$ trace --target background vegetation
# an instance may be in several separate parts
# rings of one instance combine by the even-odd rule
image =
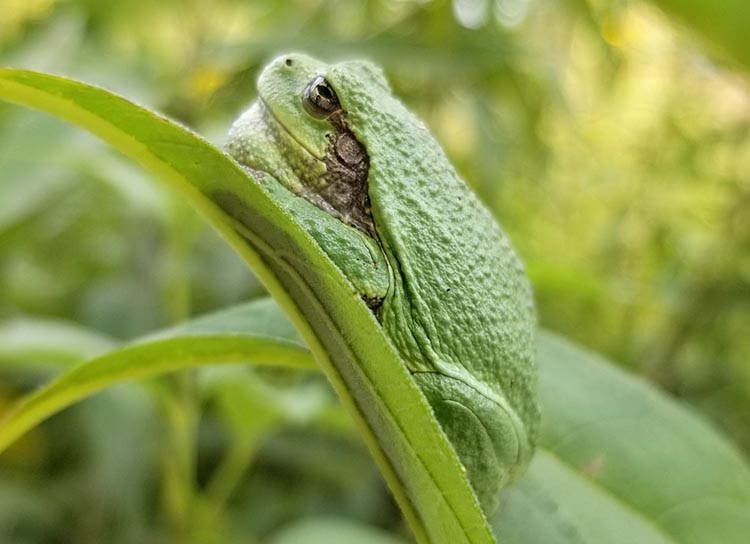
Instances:
[[[397,93],[428,122],[461,172],[501,220],[525,261],[535,287],[541,323],[612,357],[704,413],[746,452],[750,452],[750,103],[746,68],[724,56],[733,46],[712,45],[648,2],[617,0],[500,0],[325,2],[176,1],[0,0],[0,63],[44,70],[97,83],[166,113],[220,143],[232,119],[254,98],[254,79],[265,61],[282,51],[299,49],[327,59],[365,55],[384,66]],[[267,372],[262,378],[236,369],[116,388],[68,411],[20,441],[0,459],[0,542],[166,542],[190,536],[197,542],[251,542],[265,537],[306,514],[340,514],[401,533],[400,518],[366,453],[322,380]],[[262,295],[262,289],[235,255],[184,205],[156,188],[141,172],[98,141],[56,120],[2,105],[0,121],[0,410],[63,366],[104,349],[115,339],[129,339],[204,312]]]

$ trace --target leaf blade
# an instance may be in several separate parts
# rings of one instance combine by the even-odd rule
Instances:
[[[164,373],[207,365],[232,363],[287,366],[305,370],[315,369],[309,352],[292,343],[260,337],[226,335],[192,335],[181,337],[167,338],[141,344],[130,345],[71,368],[50,384],[26,397],[0,422],[0,452],[21,435],[60,410],[110,386],[128,380],[142,379]]]
[[[736,451],[704,421],[645,382],[607,362],[603,358],[550,333],[541,333],[538,344],[539,384],[543,418],[540,452],[521,483],[502,498],[507,509],[495,523],[500,537],[511,544],[538,537],[535,527],[526,527],[512,512],[525,511],[530,517],[556,519],[555,538],[550,542],[593,543],[605,541],[614,543],[643,542],[690,544],[722,543],[741,544],[750,532],[750,470]]]
[[[104,90],[62,78],[22,70],[0,69],[0,98],[46,111],[83,127],[109,142],[165,181],[199,210],[250,266],[300,332],[345,405],[361,429],[366,442],[418,540],[426,542],[493,542],[492,534],[456,456],[426,402],[374,318],[347,281],[309,237],[234,161],[198,136],[172,122]]]

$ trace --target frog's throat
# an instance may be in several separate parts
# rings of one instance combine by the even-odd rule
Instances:
[[[277,148],[286,149],[292,156],[284,161],[287,174],[279,179],[287,188],[305,198],[323,211],[377,240],[368,191],[369,157],[364,146],[360,143],[349,128],[344,111],[328,118],[332,128],[324,155],[320,157],[276,117],[266,102],[259,98],[259,113],[270,137],[275,139]]]

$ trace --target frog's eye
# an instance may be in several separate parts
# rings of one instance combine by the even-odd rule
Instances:
[[[305,89],[302,101],[305,108],[312,116],[319,118],[326,118],[341,108],[336,93],[322,76],[317,76]]]

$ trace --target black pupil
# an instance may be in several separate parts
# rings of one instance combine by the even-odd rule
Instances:
[[[328,83],[322,76],[318,76],[306,86],[303,96],[303,105],[308,112],[315,117],[324,118],[337,111],[340,107],[335,91],[330,87]]]
[[[322,84],[317,86],[317,89],[316,89],[320,96],[330,101],[333,97],[331,92],[329,88],[325,85]]]

